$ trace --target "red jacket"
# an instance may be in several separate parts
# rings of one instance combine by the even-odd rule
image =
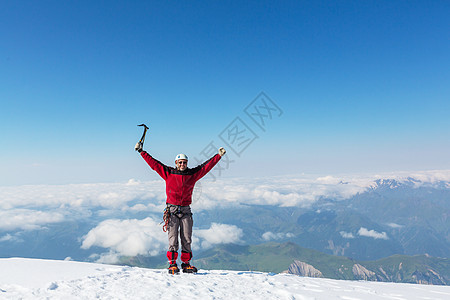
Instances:
[[[195,183],[205,175],[218,163],[221,158],[220,154],[217,154],[202,164],[192,169],[186,168],[183,172],[175,168],[167,166],[155,159],[145,151],[141,151],[141,155],[151,168],[157,172],[166,182],[166,192],[167,198],[166,203],[176,205],[187,206],[192,203],[192,194]]]

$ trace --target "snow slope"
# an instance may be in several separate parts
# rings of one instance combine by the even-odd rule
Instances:
[[[57,261],[19,258],[0,259],[0,299],[160,299],[347,299],[396,299],[450,299],[450,286],[432,286],[408,284],[349,281],[300,277],[295,275],[252,272],[222,271],[218,270],[210,271],[200,270],[197,275],[183,274],[174,276],[167,274],[165,270],[157,270],[66,261]]]

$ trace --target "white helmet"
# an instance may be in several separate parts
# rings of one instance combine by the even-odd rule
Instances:
[[[188,160],[188,157],[184,154],[178,154],[175,159],[175,161],[182,159],[184,160]]]

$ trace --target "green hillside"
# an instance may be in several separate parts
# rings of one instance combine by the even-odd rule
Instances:
[[[369,280],[382,281],[437,284],[450,284],[450,260],[443,258],[435,258],[423,255],[415,256],[397,255],[374,261],[357,261],[344,257],[325,254],[318,251],[301,247],[293,243],[267,243],[262,245],[241,246],[228,244],[215,248],[203,253],[194,260],[198,268],[209,269],[238,270],[248,270],[279,273],[288,270],[289,266],[296,260],[306,263],[317,269],[327,278],[352,280],[363,278],[352,270],[356,263],[369,271]]]
[[[248,246],[230,245],[230,244],[221,246],[206,252],[202,253],[201,257],[195,260],[197,265],[202,268],[207,269],[242,270],[249,270],[280,273],[288,269],[289,265],[295,260],[300,260],[309,264],[320,270],[325,277],[344,279],[350,279],[350,276],[353,263],[349,258],[325,254],[315,250],[300,247],[292,243],[268,243],[266,244]],[[338,271],[341,269],[342,273]]]
[[[375,272],[379,276],[389,281],[399,282],[418,283],[441,284],[446,282],[447,286],[450,282],[450,260],[445,258],[436,258],[425,255],[410,256],[402,255],[396,255],[375,261],[364,262],[365,266]]]

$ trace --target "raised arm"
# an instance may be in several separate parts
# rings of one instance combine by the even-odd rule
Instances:
[[[159,161],[155,159],[149,154],[145,151],[141,150],[140,153],[143,158],[151,168],[157,172],[163,179],[166,179],[167,178],[169,173],[168,168],[170,167],[168,167]]]
[[[215,155],[211,158],[202,164],[194,168],[194,176],[196,180],[200,179],[208,173],[220,160],[222,156],[226,153],[225,149],[221,147],[218,152],[219,153]]]

